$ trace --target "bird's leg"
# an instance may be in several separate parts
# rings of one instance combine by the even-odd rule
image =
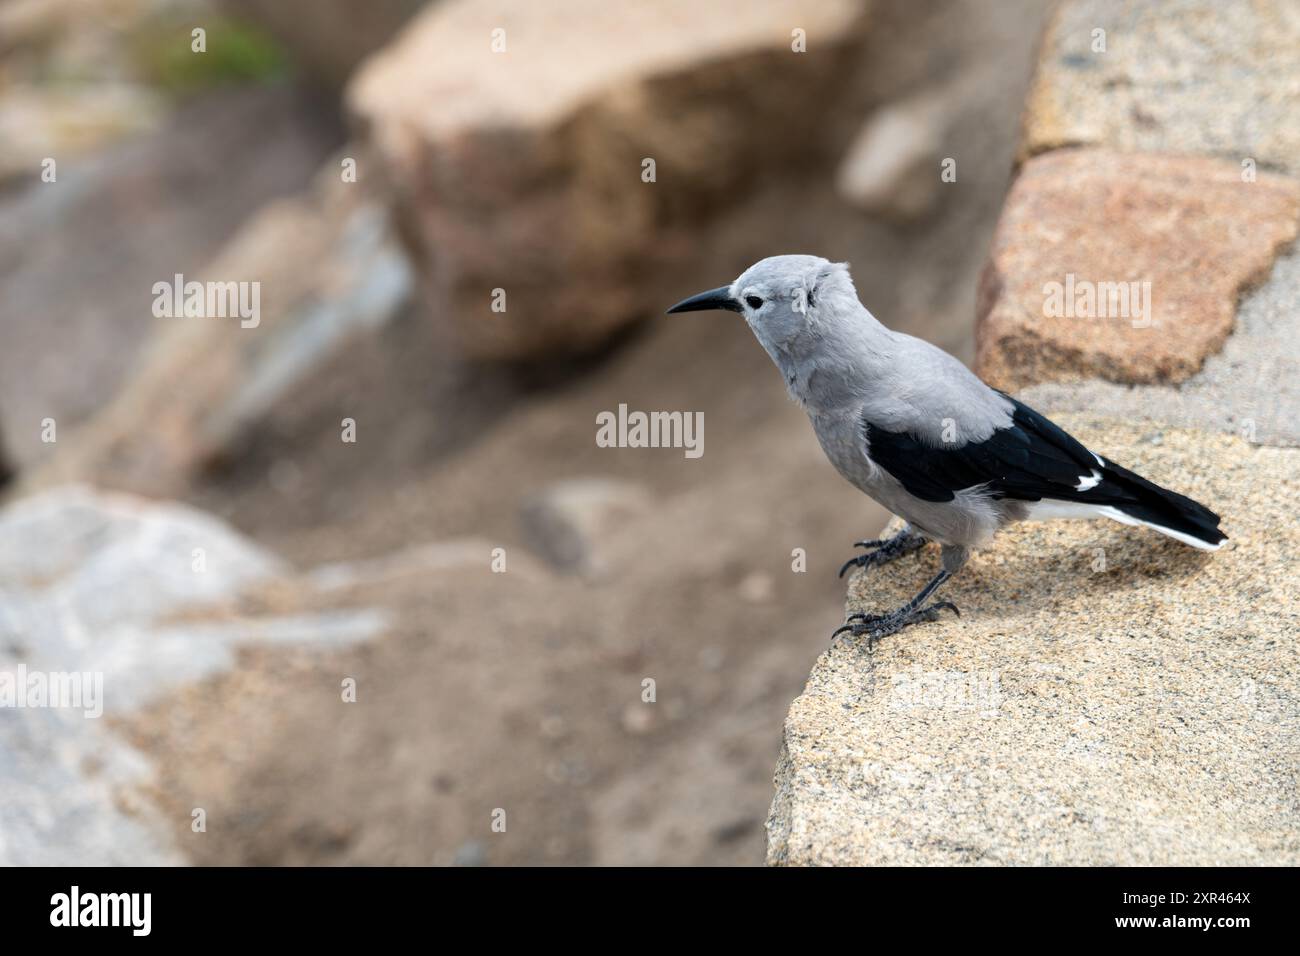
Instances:
[[[865,567],[883,564],[923,547],[926,542],[925,538],[908,526],[890,538],[855,542],[854,546],[868,549],[865,553],[854,557],[845,562],[838,573],[841,578],[852,567]]]
[[[846,623],[832,633],[832,640],[841,633],[849,632],[855,637],[868,636],[869,648],[875,640],[894,633],[911,624],[936,620],[942,610],[947,609],[960,616],[958,608],[950,601],[936,601],[926,607],[924,602],[966,562],[969,552],[965,548],[945,545],[942,550],[942,569],[917,595],[900,607],[883,615],[870,615],[860,612],[849,615]]]
[[[947,570],[941,570],[914,598],[895,610],[882,615],[871,615],[856,613],[849,616],[847,623],[833,632],[832,639],[844,632],[850,632],[855,637],[867,636],[870,642],[894,633],[911,624],[936,620],[941,610],[948,609],[959,615],[958,609],[950,601],[937,601],[927,606],[922,606],[928,597],[952,575]]]

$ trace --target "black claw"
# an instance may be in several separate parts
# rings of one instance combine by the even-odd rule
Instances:
[[[883,615],[868,615],[863,612],[855,612],[846,619],[846,623],[835,630],[830,637],[832,641],[842,633],[851,633],[854,638],[867,636],[869,649],[876,640],[893,634],[914,623],[937,621],[940,611],[947,609],[960,617],[960,611],[951,601],[935,601],[926,607],[910,610],[902,609]]]
[[[937,620],[940,612],[945,609],[953,611],[960,618],[960,611],[951,601],[944,601],[937,601],[923,608],[918,609],[914,614],[919,618],[928,621],[932,621]]]
[[[882,620],[888,615],[869,615],[864,612],[856,612],[849,615],[846,621],[850,623],[861,623],[866,624]]]
[[[855,542],[853,546],[870,549],[865,553],[851,558],[843,564],[837,576],[841,579],[851,567],[863,567],[886,563],[920,548],[925,544],[924,538],[909,530],[905,530],[890,538]]]

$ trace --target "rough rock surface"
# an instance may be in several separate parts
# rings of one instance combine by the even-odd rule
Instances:
[[[1047,33],[1025,115],[1021,158],[1064,146],[1099,145],[1118,149],[1221,156],[1239,168],[1244,159],[1253,159],[1259,169],[1271,168],[1300,175],[1300,112],[1295,107],[1300,81],[1300,8],[1291,0],[1254,0],[1248,3],[1225,3],[1212,0],[1075,0],[1063,4]],[[1094,52],[1094,30],[1105,30],[1105,52]]]
[[[1252,446],[1235,437],[1062,416],[1061,424],[1117,460],[1220,509],[1231,542],[1211,556],[1151,533],[1113,523],[1058,522],[1020,525],[1004,533],[944,590],[964,616],[915,627],[875,644],[841,637],[819,660],[787,719],[768,831],[768,861],[777,864],[966,864],[1295,865],[1300,859],[1296,734],[1300,731],[1300,616],[1293,569],[1300,554],[1300,450]],[[931,549],[852,580],[848,610],[880,611],[909,597],[937,563]]]
[[[348,90],[349,108],[366,142],[373,144],[397,214],[413,247],[435,317],[458,351],[479,358],[522,358],[591,349],[634,320],[662,307],[645,283],[664,266],[689,260],[700,224],[751,190],[760,171],[807,159],[825,133],[822,112],[805,106],[840,91],[847,57],[865,36],[865,5],[855,0],[783,0],[757,5],[735,0],[702,5],[692,0],[628,6],[595,0],[564,0],[543,4],[512,1],[492,5],[450,0],[423,12],[391,46],[364,64]],[[794,52],[794,30],[806,31],[806,52]],[[653,182],[644,161],[654,160]]]
[[[980,291],[976,369],[987,382],[1009,391],[1047,380],[1097,377],[1128,383],[1179,382],[1199,370],[1206,357],[1220,349],[1232,330],[1238,294],[1266,277],[1277,254],[1295,239],[1300,208],[1300,185],[1289,178],[1263,175],[1246,183],[1236,165],[1212,159],[1132,154],[1092,149],[1059,151],[1032,159],[1022,170],[1007,200]],[[1054,314],[1048,283],[1060,284],[1065,309],[1073,297],[1076,313]],[[1082,297],[1089,288],[1097,295],[1091,308]],[[1109,289],[1128,293],[1114,300]]]
[[[1300,355],[1294,345],[1300,341],[1300,253],[1292,252],[1278,261],[1267,281],[1244,297],[1237,312],[1237,327],[1220,352],[1207,358],[1201,371],[1180,385],[1134,387],[1096,380],[1074,383],[1045,383],[1025,390],[1019,397],[1045,414],[1084,408],[1095,414],[1127,421],[1158,421],[1181,427],[1207,428],[1235,434],[1251,442],[1300,448]]]

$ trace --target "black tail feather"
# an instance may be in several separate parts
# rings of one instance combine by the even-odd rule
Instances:
[[[1208,508],[1192,499],[1162,487],[1103,457],[1102,481],[1095,490],[1104,494],[1110,492],[1114,500],[1106,502],[1135,519],[1188,535],[1213,547],[1228,537],[1219,529],[1220,517]]]

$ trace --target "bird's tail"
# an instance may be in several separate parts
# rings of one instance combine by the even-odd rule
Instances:
[[[1191,546],[1204,550],[1217,550],[1227,536],[1219,529],[1220,517],[1203,505],[1187,497],[1164,488],[1105,458],[1097,456],[1102,464],[1102,480],[1094,489],[1107,500],[1103,509],[1108,516],[1124,523],[1146,526]]]

